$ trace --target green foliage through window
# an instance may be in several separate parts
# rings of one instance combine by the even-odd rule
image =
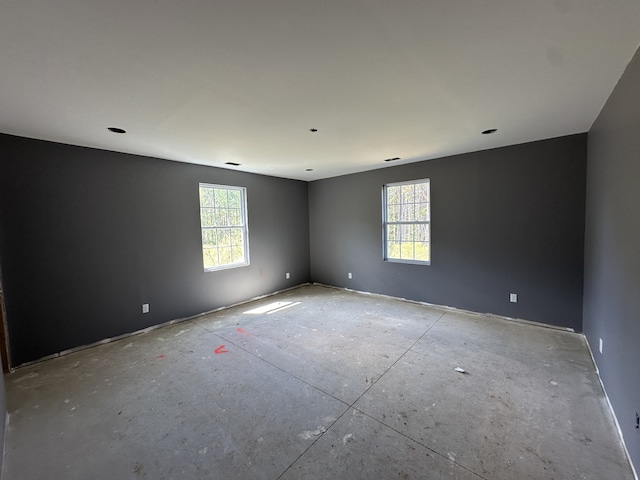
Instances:
[[[385,185],[383,198],[384,204],[384,259],[390,261],[429,264],[431,258],[430,243],[430,179],[424,179],[411,182],[396,183]]]
[[[202,236],[204,270],[214,270],[249,264],[246,204],[246,188],[239,187],[204,184],[200,184],[199,188],[200,202],[200,213]]]

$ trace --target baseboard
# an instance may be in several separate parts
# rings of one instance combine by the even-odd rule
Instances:
[[[611,403],[605,387],[599,372],[599,370],[594,354],[587,337],[584,334],[583,337],[590,353],[592,361],[594,366],[601,386],[604,393],[607,404],[612,415],[626,456],[635,478],[635,480],[640,480],[638,474],[629,454],[621,427],[614,409]]]
[[[42,357],[38,359],[11,368],[9,372],[14,372],[16,369],[25,367],[70,354],[123,339],[142,334],[161,328],[187,321],[194,320],[200,317],[248,303],[309,285],[308,282],[266,294],[262,295],[243,301],[228,305],[187,317],[176,319],[139,330],[108,338],[89,344],[76,347]]]
[[[316,282],[311,284],[319,286],[352,292],[360,294],[401,301],[421,305],[432,307],[454,312],[463,313],[471,315],[487,316],[504,320],[530,325],[573,333],[576,333],[573,328],[564,327],[523,319],[516,318],[490,313],[484,313],[461,309],[444,305],[435,304],[388,295],[356,290],[344,287],[339,287]]]
[[[372,296],[391,299],[438,308],[475,315],[484,315],[516,322],[575,333],[573,329],[536,322],[487,313],[485,314],[477,312],[469,311],[447,306],[432,304],[424,302],[409,300],[404,298],[362,291],[314,282],[313,285],[342,290]],[[640,480],[637,472],[629,454],[620,425],[603,383],[595,358],[587,337],[583,334],[578,334],[583,337],[588,349],[596,372],[610,411],[612,415],[627,459],[636,480]]]

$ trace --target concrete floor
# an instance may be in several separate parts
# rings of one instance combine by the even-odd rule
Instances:
[[[358,479],[634,479],[584,340],[580,335],[486,316],[463,313],[319,286],[306,286],[268,298],[30,366],[6,376],[9,421],[4,479],[308,479],[331,478]],[[271,312],[255,310],[271,304]]]

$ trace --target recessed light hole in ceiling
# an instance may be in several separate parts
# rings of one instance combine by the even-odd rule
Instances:
[[[393,158],[386,159],[383,161],[387,162],[396,161],[402,159],[399,157],[395,157]]]
[[[108,130],[113,133],[123,134],[126,133],[126,130],[116,127],[108,127]]]
[[[492,134],[496,132],[498,130],[494,128],[492,129],[488,129],[481,132],[484,135]]]
[[[309,129],[310,132],[314,133],[318,131],[316,128],[313,128]]]
[[[240,165],[239,163],[231,162],[225,162],[225,165],[237,166],[241,166]]]
[[[310,172],[314,170],[313,168],[309,168],[305,169],[305,171]]]

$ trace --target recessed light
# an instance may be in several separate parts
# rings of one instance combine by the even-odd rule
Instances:
[[[396,161],[402,159],[399,157],[395,157],[393,158],[386,159],[383,161],[387,162]]]
[[[123,134],[126,133],[126,130],[116,127],[108,127],[108,130],[113,133]]]
[[[313,128],[309,129],[310,132],[314,133],[318,131],[316,128]]]
[[[225,162],[225,165],[237,166],[241,166],[240,165],[239,163],[231,162]]]
[[[305,171],[310,172],[314,170],[313,168],[309,168],[305,169]]]
[[[494,128],[492,129],[488,129],[481,132],[484,135],[492,134],[496,132],[498,130]]]

